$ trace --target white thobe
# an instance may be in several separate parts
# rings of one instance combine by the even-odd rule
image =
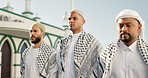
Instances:
[[[37,64],[37,57],[39,50],[39,48],[31,48],[30,52],[28,53],[25,63],[26,61],[25,66],[25,73],[23,78],[40,78],[39,73],[38,67]]]
[[[113,58],[111,67],[110,76],[109,78],[148,78],[148,67],[144,62],[142,57],[138,49],[137,45],[137,41],[136,40],[133,44],[128,47],[121,41],[120,40],[119,46],[120,50],[119,48],[119,52],[116,53],[114,58]]]
[[[74,63],[74,46],[76,45],[76,41],[77,41],[80,34],[80,33],[76,34],[73,34],[71,42],[69,44],[67,52],[67,55],[65,59],[65,69],[64,78],[75,78],[75,74]]]

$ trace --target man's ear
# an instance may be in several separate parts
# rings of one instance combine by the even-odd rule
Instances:
[[[45,32],[42,32],[42,36],[44,37],[45,36]]]
[[[142,27],[142,25],[140,23],[138,26],[138,31],[140,34]]]
[[[83,24],[85,24],[86,20],[84,18],[83,20]]]

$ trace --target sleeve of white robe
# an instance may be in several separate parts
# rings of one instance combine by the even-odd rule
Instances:
[[[53,52],[49,57],[45,65],[44,64],[45,68],[45,69],[42,70],[41,73],[42,76],[48,78],[57,78],[57,63],[56,56],[56,52]],[[55,50],[54,49],[54,51],[55,51]]]
[[[56,51],[57,57],[56,55],[57,62],[57,66],[58,74],[58,78],[61,78],[62,76],[62,68],[61,63],[62,59],[60,57],[60,42],[57,47]]]
[[[56,61],[54,63],[52,62],[48,63],[50,64],[50,67],[49,70],[50,68],[49,73],[47,77],[47,78],[57,78],[58,73],[57,70],[57,58],[56,60],[57,55],[55,51],[53,55],[52,53],[52,56],[51,56],[49,61]],[[48,76],[49,76],[50,77],[48,77]]]

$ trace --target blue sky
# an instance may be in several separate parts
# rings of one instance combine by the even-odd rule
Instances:
[[[84,12],[86,19],[86,24],[84,25],[84,29],[85,31],[90,33],[96,37],[99,40],[103,47],[112,42],[116,41],[118,36],[117,31],[116,25],[114,21],[116,16],[121,10],[126,9],[132,9],[137,11],[141,16],[145,22],[145,39],[147,43],[148,41],[148,9],[147,11],[148,4],[148,0],[73,0],[74,2],[74,8],[76,8],[81,10]],[[31,0],[31,10],[34,14],[34,17],[37,13],[41,20],[41,21],[58,27],[62,28],[63,23],[62,16],[64,15],[65,11],[69,12],[71,9],[71,0]],[[7,2],[11,3],[10,4],[14,9],[13,13],[14,12],[20,14],[25,11],[25,0],[0,0],[0,8],[2,8],[6,6]]]

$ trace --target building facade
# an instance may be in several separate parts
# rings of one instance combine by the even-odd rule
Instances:
[[[11,78],[20,78],[20,62],[21,54],[24,50],[26,48],[30,46],[31,46],[31,44],[29,40],[29,30],[33,23],[38,22],[39,18],[40,17],[29,18],[31,17],[23,16],[26,15],[30,15],[33,13],[29,12],[23,12],[23,15],[18,14],[11,11],[12,9],[13,8],[9,6],[9,5],[4,8],[0,8],[0,58],[0,77],[2,78],[6,77]],[[56,48],[57,45],[60,39],[66,35],[66,33],[64,29],[57,27],[43,22],[39,22],[45,25],[46,30],[46,34],[44,38],[44,41],[51,46],[55,48]]]

